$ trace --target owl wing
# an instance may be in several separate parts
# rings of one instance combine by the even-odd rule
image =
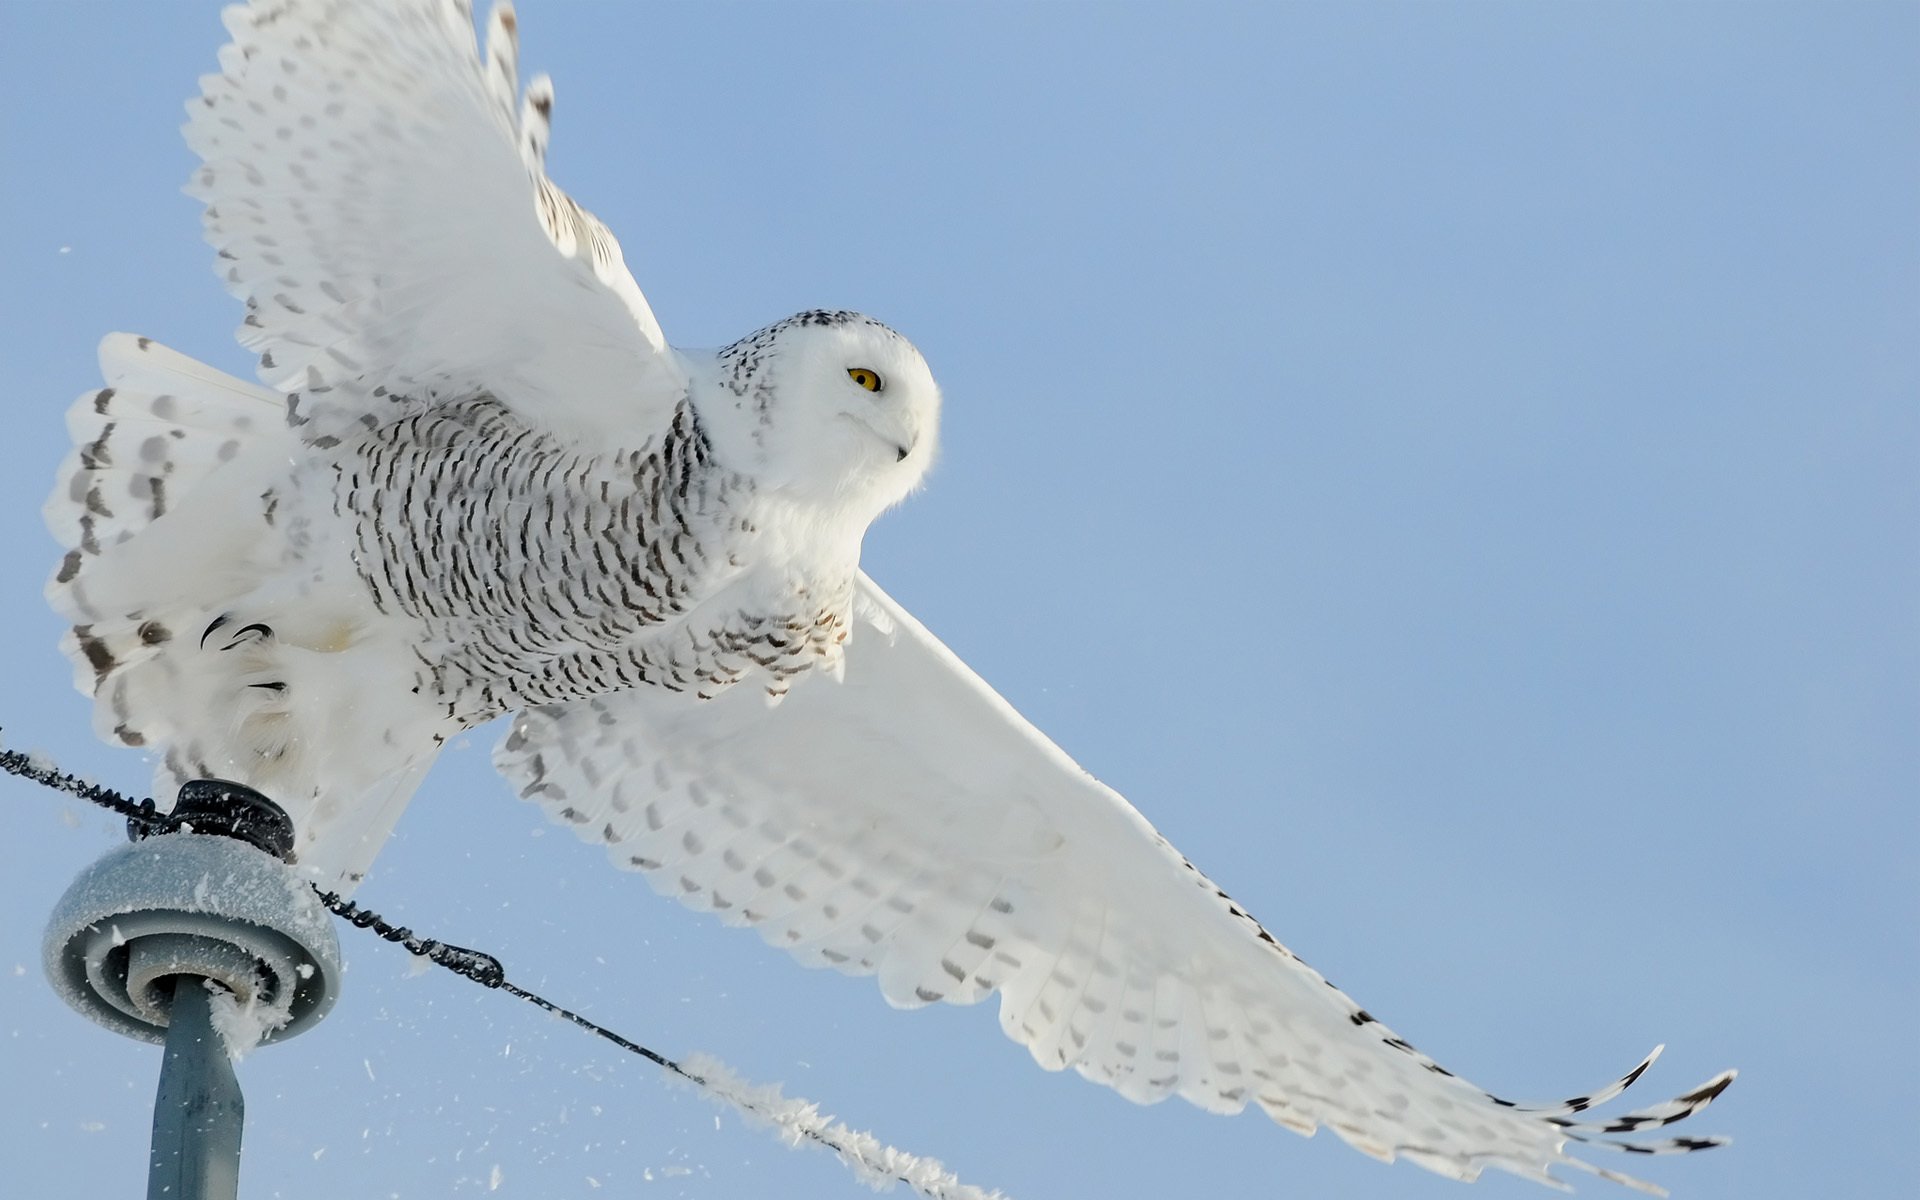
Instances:
[[[1597,1123],[1573,1116],[1619,1093],[1647,1064],[1606,1089],[1552,1106],[1516,1106],[1456,1077],[1410,1046],[1296,957],[1182,856],[1126,801],[1080,768],[863,575],[842,680],[810,677],[771,711],[758,691],[739,687],[701,705],[648,688],[521,714],[496,754],[496,764],[522,794],[684,903],[746,926],[807,964],[874,976],[895,1006],[975,1002],[998,992],[1002,1028],[1047,1069],[1071,1068],[1142,1103],[1176,1094],[1212,1112],[1235,1113],[1251,1103],[1302,1134],[1324,1125],[1364,1152],[1472,1180],[1488,1165],[1552,1183],[1547,1168],[1565,1164],[1615,1177],[1565,1153],[1568,1140],[1614,1145],[1602,1136],[1673,1123],[1709,1103],[1731,1080],[1731,1072],[1670,1103]],[[1719,1138],[1636,1144],[1641,1154],[1703,1148]]]
[[[259,358],[262,381],[289,395],[288,417],[310,441],[385,422],[433,400],[490,391],[531,422],[579,436],[633,446],[667,423],[685,377],[609,231],[546,178],[543,165],[553,94],[544,76],[519,95],[515,17],[507,4],[493,9],[483,59],[466,4],[450,0],[258,0],[223,14],[232,38],[190,109],[185,137],[203,161],[187,190],[206,202],[205,232],[218,253],[217,269],[249,310],[238,336]]]

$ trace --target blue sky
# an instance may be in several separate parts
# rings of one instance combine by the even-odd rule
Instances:
[[[557,80],[552,173],[614,228],[670,339],[712,346],[801,307],[860,307],[914,337],[946,390],[944,456],[924,493],[874,528],[866,567],[1038,725],[1133,803],[1293,948],[1440,1061],[1505,1095],[1552,1097],[1601,1083],[1665,1040],[1645,1098],[1662,1099],[1732,1064],[1743,1077],[1699,1125],[1738,1138],[1731,1150],[1638,1167],[1689,1200],[1920,1192],[1910,1152],[1920,995],[1920,482],[1920,9],[1910,4],[593,6],[525,0],[523,65]],[[892,1013],[869,983],[802,971],[749,936],[680,910],[514,800],[486,766],[491,729],[440,764],[360,898],[427,933],[498,952],[514,976],[668,1054],[701,1049],[1013,1196],[1456,1196],[1460,1186],[1242,1117],[1133,1106],[1079,1079],[1040,1073],[983,1008]],[[49,4],[0,2],[0,63],[13,95],[0,200],[0,346],[13,431],[0,455],[0,620],[9,665],[0,710],[8,742],[134,790],[145,765],[94,742],[38,593],[55,551],[36,516],[101,333],[124,328],[246,374],[185,179],[180,107],[223,39],[214,4]],[[515,1196],[844,1197],[862,1193],[830,1159],[789,1152],[597,1042],[349,931],[347,997],[319,1030],[248,1059],[247,1195],[452,1197]],[[8,784],[0,886],[0,1128],[9,1187],[25,1194],[137,1194],[157,1055],[71,1018],[39,978],[38,926],[73,874],[117,839],[109,821]],[[1546,1194],[1500,1177],[1473,1196]]]

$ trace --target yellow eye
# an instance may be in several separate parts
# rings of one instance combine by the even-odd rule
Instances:
[[[868,368],[850,368],[847,372],[850,378],[861,387],[871,392],[878,393],[883,389],[883,383],[878,373]]]

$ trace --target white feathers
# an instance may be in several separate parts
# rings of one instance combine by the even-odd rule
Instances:
[[[49,594],[75,625],[66,646],[105,736],[162,753],[161,790],[199,773],[249,781],[290,808],[304,865],[335,890],[350,891],[445,737],[513,708],[643,685],[709,695],[742,682],[774,700],[797,672],[835,664],[860,539],[872,518],[915,485],[931,459],[939,394],[917,350],[883,325],[852,313],[806,312],[712,354],[668,350],[608,231],[543,175],[552,86],[542,78],[520,96],[512,10],[493,11],[483,57],[464,8],[441,0],[275,0],[225,13],[234,38],[190,109],[187,138],[205,161],[192,178],[224,279],[249,308],[241,334],[274,392],[250,387],[139,338],[110,340],[102,354],[108,380],[140,373],[75,404],[76,449],[46,510],[50,528],[68,547]]]
[[[972,1003],[998,991],[1002,1028],[1048,1070],[1069,1067],[1142,1103],[1176,1094],[1212,1112],[1235,1113],[1252,1103],[1298,1133],[1325,1126],[1362,1151],[1469,1180],[1491,1165],[1536,1179],[1570,1160],[1562,1147],[1591,1128],[1624,1132],[1652,1125],[1635,1117],[1591,1127],[1565,1117],[1609,1098],[1637,1077],[1562,1106],[1525,1112],[1442,1070],[1298,960],[1161,838],[1127,803],[1078,768],[863,575],[841,681],[803,679],[772,718],[736,693],[693,708],[646,689],[521,715],[495,758],[523,793],[668,895],[757,932],[807,965],[875,975],[890,1004]],[[1725,1085],[1724,1077],[1647,1115],[1663,1121],[1705,1106]]]
[[[99,351],[100,370],[106,386],[78,398],[68,411],[67,426],[74,445],[58,474],[67,486],[50,497],[43,511],[50,530],[75,556],[71,569],[77,572],[80,556],[93,556],[132,537],[194,491],[220,465],[236,457],[243,442],[263,434],[286,437],[278,395],[235,380],[143,338],[114,333],[102,341]],[[56,608],[77,618],[85,616],[85,600],[68,587],[53,592]]]
[[[379,703],[367,704],[359,688],[381,678],[367,664],[400,662],[406,650],[367,607],[337,540],[321,537],[302,568],[291,569],[294,543],[313,538],[315,507],[328,504],[294,462],[304,454],[274,394],[234,379],[145,339],[115,333],[101,343],[101,370],[109,386],[80,396],[68,414],[76,445],[44,510],[49,527],[69,548],[47,586],[49,602],[74,625],[63,640],[80,691],[95,696],[95,731],[108,740],[159,752],[155,789],[166,798],[188,777],[241,778],[273,796],[296,817],[300,857],[330,885],[350,889],[378,850],[436,749],[430,711],[399,682]]]
[[[857,312],[804,311],[710,353],[669,349],[610,232],[544,175],[554,90],[542,75],[521,92],[513,10],[495,8],[480,49],[466,7],[451,0],[264,0],[226,13],[233,39],[190,110],[187,139],[204,160],[193,181],[224,280],[249,308],[240,339],[259,353],[264,392],[137,339],[110,338],[102,353],[109,385],[74,408],[75,449],[46,514],[67,548],[49,595],[75,626],[67,647],[105,735],[165,752],[164,778],[210,773],[260,786],[294,816],[302,864],[343,894],[357,882],[445,738],[505,712],[519,713],[495,760],[520,791],[668,895],[758,933],[807,964],[872,977],[897,1007],[1000,998],[1000,1026],[1048,1070],[1070,1068],[1143,1104],[1177,1095],[1214,1113],[1256,1107],[1301,1134],[1325,1127],[1367,1154],[1470,1180],[1490,1166],[1549,1183],[1556,1165],[1598,1171],[1565,1150],[1679,1122],[1713,1100],[1732,1076],[1612,1121],[1578,1116],[1639,1076],[1557,1106],[1529,1110],[1492,1097],[1417,1052],[1289,952],[1116,794],[1083,771],[857,570],[867,524],[920,483],[937,448],[940,392],[907,339]],[[938,1195],[968,1194],[939,1168],[831,1129],[869,1167]],[[736,1083],[714,1066],[711,1087],[815,1138],[825,1123]],[[1635,1145],[1641,1154],[1698,1149],[1714,1138]]]
[[[637,445],[664,425],[683,388],[682,373],[610,234],[541,172],[546,120],[535,91],[526,98],[539,130],[516,128],[520,109],[511,9],[495,10],[482,65],[468,19],[455,4],[418,0],[371,5],[333,0],[290,0],[225,11],[233,42],[221,52],[222,73],[202,79],[202,97],[188,105],[187,141],[204,160],[189,189],[207,203],[206,231],[229,289],[250,309],[240,340],[261,354],[261,379],[291,394],[306,437],[339,436],[364,415],[389,420],[395,407],[487,388],[522,415],[586,439]]]

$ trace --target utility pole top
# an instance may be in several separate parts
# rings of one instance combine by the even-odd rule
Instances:
[[[191,974],[216,981],[256,1015],[267,1040],[285,1040],[319,1020],[337,999],[342,961],[329,912],[281,857],[292,844],[286,816],[256,791],[223,781],[203,780],[187,784],[172,815],[187,822],[186,831],[150,836],[115,849],[84,870],[54,908],[43,945],[45,969],[56,990],[73,1008],[110,1029],[145,1041],[164,1042],[172,976]]]
[[[231,1200],[236,1195],[244,1105],[230,1058],[260,1042],[284,1040],[315,1024],[338,998],[342,962],[330,915],[310,886],[289,867],[293,829],[283,810],[250,788],[220,780],[197,780],[186,784],[170,816],[175,830],[146,837],[144,827],[129,827],[135,841],[107,853],[82,872],[54,908],[43,943],[43,965],[56,991],[77,1011],[117,1033],[166,1045],[156,1100],[149,1182],[149,1200]]]

